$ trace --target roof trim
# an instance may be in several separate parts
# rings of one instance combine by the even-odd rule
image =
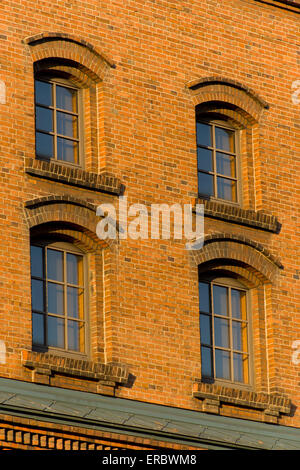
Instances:
[[[195,446],[218,449],[266,449],[270,450],[281,449],[300,449],[300,429],[262,423],[246,420],[206,414],[200,412],[124,399],[101,396],[96,394],[40,385],[10,379],[0,378],[0,413],[17,416],[25,416],[42,421],[62,423],[74,426],[91,428],[126,434],[148,437],[173,442],[181,442]]]

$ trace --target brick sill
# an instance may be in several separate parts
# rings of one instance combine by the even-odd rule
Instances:
[[[202,411],[210,413],[219,414],[222,404],[240,407],[261,412],[261,420],[268,423],[273,423],[277,424],[279,419],[282,414],[289,415],[291,412],[291,400],[283,396],[277,394],[257,393],[249,390],[204,383],[200,381],[196,381],[193,385],[193,397],[202,400]]]
[[[126,366],[119,364],[111,364],[97,363],[83,359],[69,357],[65,356],[39,352],[23,350],[22,353],[22,366],[31,372],[31,381],[35,383],[40,383],[50,385],[52,380],[56,376],[67,376],[76,379],[86,380],[96,382],[96,391],[101,394],[113,396],[117,385],[127,385],[129,376]]]
[[[46,179],[91,190],[112,194],[119,196],[123,194],[125,189],[124,185],[115,177],[106,173],[101,173],[99,174],[90,172],[78,167],[67,165],[53,161],[41,160],[33,158],[25,158],[25,172],[29,175]]]
[[[197,204],[204,204],[204,214],[206,217],[213,218],[241,225],[252,227],[258,229],[275,233],[280,233],[280,224],[275,216],[267,214],[262,211],[256,211],[244,209],[235,205],[227,204],[222,202],[203,199],[197,199]]]

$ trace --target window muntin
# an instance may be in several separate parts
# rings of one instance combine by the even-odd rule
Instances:
[[[79,89],[54,81],[47,81],[35,79],[35,106],[36,128],[36,153],[37,157],[47,159],[53,159],[64,162],[79,165],[80,142],[79,135],[79,122],[80,118],[79,111]]]
[[[198,189],[199,195],[214,197],[228,201],[238,203],[237,153],[236,131],[225,126],[214,123],[208,123],[197,119],[196,125],[197,139],[198,184]]]
[[[247,310],[247,291],[232,285],[214,281],[208,282],[200,280],[199,285],[200,322],[201,362],[203,379],[223,381],[248,385],[250,384],[250,375],[249,371],[250,365],[249,342],[249,322]]]
[[[86,294],[84,270],[84,258],[83,254],[68,248],[52,245],[43,246],[38,244],[31,244],[31,272],[32,294],[32,323],[33,345],[40,349],[53,348],[71,352],[86,353],[86,313],[85,300]]]

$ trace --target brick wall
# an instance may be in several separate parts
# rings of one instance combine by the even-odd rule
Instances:
[[[0,365],[0,376],[22,380],[34,380],[35,375],[24,366],[24,351],[31,351],[31,313],[29,245],[30,233],[38,224],[54,222],[53,231],[76,241],[89,252],[91,293],[90,318],[91,351],[89,361],[94,364],[116,364],[129,371],[132,381],[129,387],[111,377],[104,392],[127,398],[202,411],[202,402],[193,395],[193,384],[201,377],[199,335],[198,290],[198,264],[217,259],[220,252],[241,263],[237,267],[253,289],[253,316],[256,393],[281,394],[292,402],[294,412],[280,415],[280,424],[300,427],[299,365],[292,362],[293,342],[300,339],[299,300],[299,239],[297,233],[299,198],[299,103],[292,99],[294,83],[299,79],[299,29],[298,2],[263,2],[252,0],[193,0],[188,2],[154,1],[45,1],[24,2],[4,1],[0,18],[0,78],[5,84],[5,102],[0,105],[0,144],[1,156],[0,179],[1,340],[6,344],[6,363]],[[192,257],[181,240],[123,240],[112,246],[100,244],[95,233],[97,220],[95,209],[99,204],[110,202],[117,206],[118,196],[125,193],[129,203],[142,203],[149,207],[153,203],[194,203],[197,199],[197,169],[195,123],[195,106],[215,99],[218,112],[223,109],[220,102],[231,103],[230,118],[240,121],[242,129],[242,159],[243,203],[240,213],[206,201],[205,234],[208,242],[204,251]],[[85,88],[85,111],[86,169],[64,171],[59,166],[35,161],[34,104],[34,70],[46,66],[53,71],[53,57],[63,67],[78,71],[77,79]],[[56,370],[51,384],[96,391],[94,379],[76,377],[64,381]],[[258,413],[225,404],[218,413],[262,420]],[[243,269],[241,264],[252,266],[253,270]],[[76,234],[75,225],[85,228]],[[64,221],[66,227],[55,226]]]

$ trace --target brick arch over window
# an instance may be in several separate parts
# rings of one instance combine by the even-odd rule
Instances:
[[[90,79],[97,83],[103,79],[108,69],[115,66],[112,60],[93,46],[85,41],[72,35],[59,33],[42,33],[37,35],[26,38],[23,42],[29,46],[30,52],[33,62],[39,64],[39,68],[43,63],[43,68],[47,67],[57,67],[57,61],[61,61],[68,66],[83,72]],[[52,64],[51,60],[56,60]]]
[[[207,77],[189,82],[187,86],[192,95],[195,106],[203,105],[203,111],[220,112],[243,124],[253,125],[259,121],[263,110],[269,108],[268,104],[249,88],[236,81],[219,77]]]
[[[254,285],[269,282],[273,282],[279,271],[283,267],[280,262],[273,257],[263,246],[244,237],[239,237],[229,234],[213,234],[205,237],[203,249],[191,251],[195,263],[199,266],[199,270],[204,272],[210,269],[220,269],[230,271],[244,278]]]

